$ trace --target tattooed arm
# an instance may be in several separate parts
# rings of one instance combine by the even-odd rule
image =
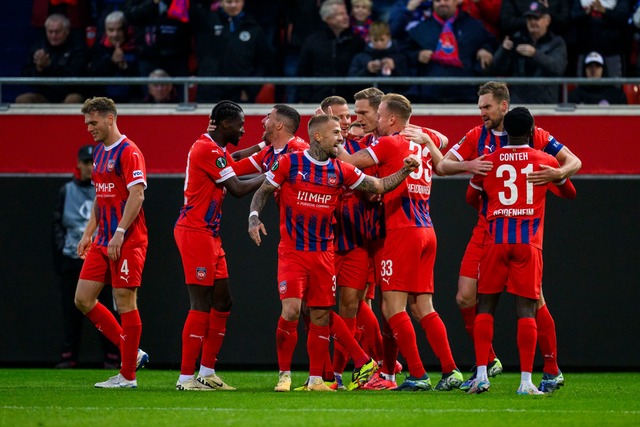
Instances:
[[[398,187],[407,176],[413,171],[419,167],[420,163],[414,156],[409,156],[404,159],[404,165],[400,170],[393,174],[382,178],[378,178],[365,175],[364,180],[355,188],[362,191],[379,194],[384,194]]]
[[[277,188],[266,179],[259,189],[254,194],[250,206],[250,212],[248,220],[248,232],[253,241],[259,246],[261,242],[260,231],[266,236],[267,234],[263,223],[259,219],[259,215],[266,203],[269,197]]]

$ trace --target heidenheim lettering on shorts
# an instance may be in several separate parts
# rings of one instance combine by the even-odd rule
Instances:
[[[430,193],[430,186],[421,185],[417,184],[407,184],[408,192],[413,193],[421,194],[425,194],[429,195]]]

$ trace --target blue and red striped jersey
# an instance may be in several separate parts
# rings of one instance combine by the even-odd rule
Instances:
[[[280,245],[300,251],[322,251],[333,250],[333,233],[334,213],[344,186],[352,190],[361,183],[365,176],[360,170],[351,165],[336,159],[330,159],[320,162],[312,158],[306,151],[284,155],[274,163],[266,178],[273,185],[280,189]]]
[[[96,190],[96,203],[98,226],[98,232],[95,242],[101,246],[107,246],[114,234],[122,217],[129,194],[129,188],[134,185],[141,184],[146,188],[146,170],[145,161],[141,151],[133,142],[123,135],[119,141],[107,147],[101,143],[96,146],[93,156],[93,168],[92,181]],[[126,231],[123,246],[139,246],[146,245],[148,241],[147,229],[143,209],[141,208],[138,215]]]
[[[338,251],[350,250],[364,245],[366,234],[365,203],[363,193],[357,190],[344,189],[339,199],[335,214],[336,221],[334,225],[334,249]],[[344,144],[344,148],[348,153],[352,154],[365,147],[357,141],[352,139],[347,139]]]

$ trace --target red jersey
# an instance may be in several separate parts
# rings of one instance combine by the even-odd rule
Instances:
[[[98,224],[98,232],[95,243],[101,246],[107,246],[113,236],[122,217],[131,186],[138,184],[143,184],[146,190],[146,169],[144,157],[139,149],[133,142],[123,135],[120,140],[110,146],[106,147],[101,143],[97,145],[94,152],[92,182],[95,186]],[[146,246],[148,240],[147,229],[143,210],[141,208],[138,215],[126,231],[123,246]]]
[[[336,159],[330,159],[320,162],[312,158],[307,151],[288,154],[278,160],[267,174],[266,179],[273,185],[280,188],[280,246],[301,251],[333,251],[333,232],[334,212],[338,203],[338,199],[344,187],[353,189],[361,183],[365,176],[360,170],[349,164]]]
[[[365,205],[361,191],[349,189],[344,189],[340,197],[335,215],[336,221],[334,225],[334,240],[335,250],[341,251],[348,250],[363,246],[366,234]],[[352,154],[364,148],[358,141],[348,138],[343,146],[348,153]]]
[[[533,172],[541,170],[540,165],[544,164],[553,167],[558,167],[558,161],[552,156],[527,146],[511,146],[507,145],[486,157],[487,161],[492,161],[494,165],[493,169],[485,177],[479,176],[474,177],[474,184],[478,185],[487,195],[488,200],[487,219],[488,244],[527,244],[542,249],[546,192],[549,185],[537,185],[527,182],[527,174]]]
[[[371,145],[367,149],[379,168],[379,176],[384,177],[396,172],[404,165],[404,158],[412,154],[417,155],[422,164],[414,171],[395,189],[384,196],[386,229],[390,230],[408,227],[433,227],[429,211],[429,198],[431,189],[432,173],[431,155],[427,147],[423,147],[399,134],[381,137]],[[425,133],[429,134],[433,141],[438,141],[439,137],[431,131],[424,129]]]
[[[365,207],[366,235],[367,240],[372,241],[382,239],[384,239],[386,235],[384,219],[384,203],[372,203],[366,202]],[[370,133],[363,136],[359,141],[359,143],[367,147],[377,142],[375,135]],[[364,171],[367,175],[379,177],[378,171],[378,167],[375,165],[368,168]]]
[[[274,162],[281,156],[285,154],[301,151],[309,148],[309,144],[303,139],[294,135],[281,150],[274,149],[274,147],[270,145],[264,148],[260,151],[244,159],[239,160],[233,164],[234,171],[239,176],[258,173],[265,173],[270,170]]]
[[[226,149],[218,145],[206,132],[193,144],[188,154],[184,190],[184,204],[181,209],[175,227],[189,229],[209,233],[214,236],[219,236],[223,201],[226,194],[226,189],[222,183],[236,174],[231,166],[232,160]]]

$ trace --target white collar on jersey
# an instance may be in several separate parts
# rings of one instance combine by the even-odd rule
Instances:
[[[126,137],[126,135],[122,135],[120,139],[113,144],[112,144],[108,146],[105,145],[104,148],[105,151],[109,151],[117,147]]]
[[[310,150],[306,149],[305,149],[303,153],[306,158],[308,159],[313,163],[317,165],[323,166],[329,164],[329,161],[331,160],[328,159],[322,162],[312,158],[308,152]]]

